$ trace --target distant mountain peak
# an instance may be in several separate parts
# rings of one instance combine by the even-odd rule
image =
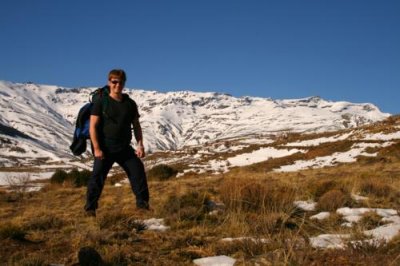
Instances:
[[[238,98],[225,93],[182,91],[166,92],[148,91],[137,89],[125,89],[126,93],[137,102],[141,116],[141,122],[144,134],[146,149],[151,152],[159,150],[175,150],[187,146],[204,144],[211,141],[269,134],[273,135],[282,132],[320,132],[349,128],[385,119],[389,114],[382,113],[374,104],[358,104],[342,101],[338,102],[328,101],[316,96],[299,99],[276,99],[246,96]],[[68,147],[71,141],[75,120],[80,107],[89,100],[89,94],[97,88],[65,88],[58,86],[40,85],[32,83],[14,83],[0,80],[0,107],[1,111],[0,122],[6,129],[24,134],[38,141],[34,141],[0,132],[0,136],[4,143],[0,143],[0,164],[5,165],[23,161],[31,161],[37,158],[52,158],[53,160],[73,158]],[[10,153],[11,145],[17,145],[26,150],[25,154]]]

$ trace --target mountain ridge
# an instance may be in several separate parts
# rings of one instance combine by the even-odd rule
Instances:
[[[162,150],[177,150],[186,146],[203,145],[211,141],[261,135],[270,134],[280,134],[284,132],[322,132],[350,128],[382,120],[391,115],[382,112],[374,105],[369,103],[359,104],[342,101],[328,101],[316,96],[299,99],[286,99],[282,100],[267,98],[244,96],[239,98],[226,94],[214,92],[199,92],[185,91],[167,92],[147,91],[139,89],[124,89],[126,93],[138,103],[146,148],[150,153]],[[1,113],[0,120],[3,128],[13,129],[32,138],[31,140],[6,134],[5,130],[0,129],[0,166],[26,163],[23,156],[31,159],[47,157],[51,160],[69,160],[74,159],[68,148],[71,141],[76,116],[80,107],[89,100],[89,94],[96,88],[69,88],[29,83],[15,83],[0,80],[1,99],[0,104]],[[9,152],[14,146],[26,152]]]

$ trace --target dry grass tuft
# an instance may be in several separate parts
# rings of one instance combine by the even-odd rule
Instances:
[[[392,161],[396,161],[400,159],[400,142],[398,142],[393,145],[384,148],[378,153],[378,157],[379,156],[387,159],[385,160],[389,162]]]
[[[34,217],[32,217],[28,220],[24,226],[27,230],[39,230],[44,231],[52,229],[59,229],[64,226],[65,222],[65,220],[50,213],[41,213],[41,214]]]
[[[172,195],[168,197],[163,206],[161,210],[161,215],[166,216],[168,221],[171,223],[176,222],[198,222],[203,220],[208,210],[205,203],[209,201],[209,194],[203,191],[197,191],[191,190],[182,195]]]
[[[375,228],[384,224],[382,221],[382,217],[377,214],[376,212],[372,211],[371,212],[365,213],[360,220],[357,225],[365,230],[370,230]]]
[[[346,194],[348,193],[348,191],[347,187],[343,183],[330,179],[322,179],[324,180],[320,180],[314,181],[316,180],[311,180],[308,184],[309,189],[315,200],[317,200],[329,191],[334,190],[339,190]]]
[[[129,219],[130,217],[125,213],[118,209],[114,210],[110,210],[105,214],[99,217],[99,219],[98,223],[100,227],[100,229],[109,228],[118,228],[122,226],[123,222]]]
[[[272,212],[267,215],[261,215],[254,213],[250,213],[244,214],[246,218],[245,218],[249,227],[249,233],[252,235],[270,235],[274,233],[278,233],[287,226],[288,215],[284,213],[280,212]]]
[[[147,264],[147,259],[142,257],[137,251],[136,253],[134,248],[127,245],[112,245],[112,246],[104,250],[104,255],[102,256],[104,261],[106,265],[118,265],[125,266],[123,265],[142,264]]]
[[[320,197],[317,203],[317,208],[322,211],[337,211],[335,210],[341,207],[347,206],[352,202],[351,195],[348,193],[344,193],[343,191],[336,189],[334,189],[327,192]]]
[[[244,258],[245,260],[254,257],[258,256],[267,252],[268,250],[268,245],[256,239],[249,239],[247,240],[237,240],[224,242],[220,242],[216,245],[214,245],[214,251],[216,255],[237,254]]]
[[[16,254],[16,255],[9,258],[7,265],[12,265],[31,266],[42,266],[49,265],[49,263],[46,263],[47,259],[46,255],[40,254],[31,254],[19,253],[21,254]]]
[[[313,159],[317,157],[327,156],[332,154],[336,152],[344,152],[350,150],[350,149],[354,142],[349,140],[341,140],[343,141],[331,142],[323,143],[317,146],[313,147],[311,147],[307,153],[305,155],[305,159],[308,160]]]
[[[221,185],[220,192],[220,196],[225,205],[232,211],[241,212],[241,211],[248,212],[268,213],[276,211],[290,212],[293,208],[293,202],[295,199],[296,193],[295,189],[283,183],[276,181],[264,181],[249,179],[228,179]]]
[[[111,185],[114,185],[119,182],[125,179],[126,178],[127,178],[126,174],[123,172],[119,173],[117,173],[108,177],[107,178],[106,182]]]
[[[342,215],[340,215],[335,212],[331,212],[329,217],[323,220],[308,220],[305,224],[302,229],[309,234],[314,235],[325,234],[331,232],[341,232],[347,230],[347,228],[343,228],[342,224],[343,224],[344,221]]]
[[[371,180],[363,180],[359,186],[359,190],[360,194],[368,196],[382,197],[386,197],[390,195],[391,193],[395,192],[393,188],[389,185],[385,183],[384,182],[383,180],[379,179],[375,179]]]
[[[27,232],[23,227],[23,226],[16,223],[8,222],[9,223],[2,224],[0,227],[0,238],[3,239],[10,239],[17,240],[24,241],[27,234]]]
[[[174,177],[175,177],[178,172],[178,170],[168,165],[162,164],[155,166],[148,171],[147,174],[149,180],[159,180],[161,181],[170,179]]]

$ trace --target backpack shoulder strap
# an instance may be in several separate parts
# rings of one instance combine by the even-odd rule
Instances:
[[[106,85],[106,86],[97,89],[91,93],[90,93],[89,97],[90,97],[89,101],[92,102],[93,102],[98,99],[101,99],[102,101],[102,114],[106,117],[108,118],[109,117],[106,111],[108,111],[107,110],[109,103],[109,86]]]
[[[101,89],[103,89],[102,102],[102,112],[105,117],[108,117],[108,115],[106,111],[109,104],[109,88],[110,87],[106,86]]]

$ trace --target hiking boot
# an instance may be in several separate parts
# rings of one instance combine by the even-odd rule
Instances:
[[[96,211],[94,210],[86,210],[85,215],[88,217],[96,217]]]
[[[142,210],[150,210],[150,208],[148,202],[141,202],[136,204],[137,209]]]

